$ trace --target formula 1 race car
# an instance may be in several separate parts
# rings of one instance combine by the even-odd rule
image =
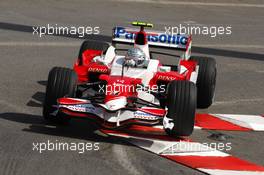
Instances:
[[[157,31],[143,30],[147,27],[153,27],[151,23],[137,22],[133,22],[132,25],[141,27],[139,31],[133,28],[117,27],[113,28],[113,33],[112,44],[106,42],[86,40],[81,46],[78,58],[74,65],[73,70],[68,68],[54,67],[49,73],[43,110],[43,114],[45,119],[52,122],[64,122],[76,117],[90,119],[96,122],[100,127],[114,130],[128,127],[132,125],[153,127],[162,125],[166,133],[171,136],[188,136],[193,132],[196,107],[201,108],[207,108],[212,104],[214,95],[216,80],[216,63],[214,59],[206,57],[193,57],[190,55],[192,42],[191,36],[182,34],[172,35]],[[183,54],[175,65],[162,65],[159,60],[154,58],[152,52],[148,49],[152,47],[163,47],[175,50],[182,50]],[[117,55],[116,44],[132,44],[125,55]]]

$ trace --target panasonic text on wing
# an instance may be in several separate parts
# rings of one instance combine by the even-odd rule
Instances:
[[[158,33],[155,35],[156,34],[147,35],[147,40],[150,42],[156,42],[169,44],[182,45],[186,45],[188,40],[188,38],[186,36],[182,35],[170,35]],[[131,39],[131,40],[135,38],[135,32],[130,32],[125,29],[126,28],[121,27],[117,27],[115,28],[114,29],[114,34],[115,38],[120,38]]]

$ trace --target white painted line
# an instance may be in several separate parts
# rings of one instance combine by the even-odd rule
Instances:
[[[264,172],[256,171],[243,171],[227,170],[211,169],[201,168],[199,168],[197,169],[203,172],[205,172],[212,175],[232,175],[230,174],[235,175],[264,175]]]
[[[5,42],[0,42],[0,46],[31,46],[29,47],[34,46],[39,46],[56,47],[71,47],[80,46],[82,42],[83,41],[77,42],[71,42],[67,41],[63,42],[45,42],[29,41],[30,42],[26,41],[27,42],[21,41],[9,41]]]
[[[215,151],[211,151],[199,152],[184,152],[180,153],[168,154],[160,154],[163,155],[168,155],[183,156],[196,156],[211,157],[216,157],[214,156],[221,157],[225,157],[230,156],[229,154],[216,150]],[[209,147],[208,149],[210,149]]]
[[[260,8],[264,8],[264,4],[258,4],[240,3],[220,3],[202,2],[189,2],[175,1],[161,0],[163,1],[149,0],[113,0],[111,1],[122,2],[133,2],[148,3],[155,4],[172,5],[179,5],[196,6],[207,6],[224,7],[247,7]]]
[[[225,114],[213,114],[214,116],[219,118],[221,119],[237,125],[254,130],[255,131],[264,131],[264,117],[256,115],[243,115]]]
[[[215,105],[223,105],[238,104],[245,103],[260,102],[264,102],[264,98],[257,98],[253,99],[242,99],[227,101],[216,101],[212,104]]]
[[[224,44],[226,45],[218,44],[195,44],[197,45],[193,45],[193,47],[200,47],[215,48],[244,48],[248,49],[246,48],[262,49],[264,48],[264,45],[245,45],[247,44],[242,45],[232,44]]]
[[[141,145],[141,146],[143,148],[149,151],[153,152],[157,154],[159,154],[165,150],[169,149],[171,146],[172,148],[174,144],[175,146],[175,141],[167,141],[151,139],[142,138],[138,137],[130,136],[130,138],[129,142],[135,145]],[[142,145],[140,144],[143,142],[148,142],[148,144],[144,145]]]
[[[196,142],[190,142],[181,141],[177,142],[168,142],[171,144],[162,143],[168,146],[164,147],[167,149],[162,149],[160,148],[159,154],[163,155],[167,155],[186,156],[217,156],[222,157],[229,156],[229,154],[219,151],[209,146]],[[153,145],[158,144],[156,143],[158,142],[154,141]],[[160,142],[162,142],[161,140]],[[144,149],[146,149],[145,147]]]

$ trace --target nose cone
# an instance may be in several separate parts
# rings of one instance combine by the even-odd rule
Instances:
[[[112,99],[106,102],[105,105],[106,109],[113,111],[118,110],[124,108],[127,104],[127,98],[123,96],[120,96],[114,99]]]

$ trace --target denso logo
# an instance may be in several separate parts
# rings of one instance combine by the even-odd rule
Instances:
[[[169,76],[159,75],[158,78],[158,80],[171,81],[177,79],[175,77]]]
[[[92,67],[88,68],[89,73],[90,72],[94,72],[105,73],[109,70],[108,69],[100,68],[95,68]]]
[[[147,35],[147,40],[150,42],[156,42],[169,44],[182,45],[186,45],[188,40],[188,38],[182,35],[174,35],[158,34],[157,32],[157,35],[153,34],[149,35]],[[115,28],[114,29],[114,37],[116,38],[120,38],[131,39],[131,40],[135,38],[135,33],[130,32],[126,31],[126,29],[122,27],[117,27]]]

